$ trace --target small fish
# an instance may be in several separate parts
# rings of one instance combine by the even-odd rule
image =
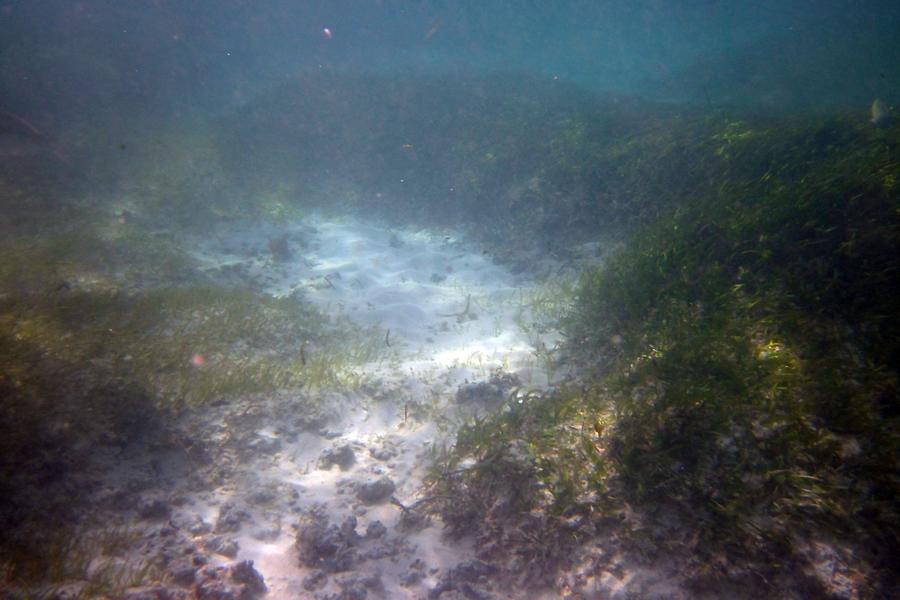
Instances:
[[[434,21],[429,29],[425,34],[422,41],[426,42],[430,41],[437,31],[438,31],[442,24],[440,18],[439,20]]]
[[[872,103],[870,111],[871,116],[870,121],[873,125],[878,126],[885,124],[891,119],[891,108],[884,101],[877,97]]]
[[[331,40],[333,36],[333,34],[330,28],[326,27],[322,29],[322,31],[323,37],[327,40]]]

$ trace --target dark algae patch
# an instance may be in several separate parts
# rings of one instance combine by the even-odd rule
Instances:
[[[855,119],[836,117],[819,121],[709,118],[673,119],[651,131],[608,144],[603,165],[644,216],[619,252],[581,276],[575,308],[563,321],[567,352],[585,368],[578,380],[547,394],[514,399],[493,417],[463,426],[452,449],[437,456],[431,481],[437,510],[458,532],[479,521],[492,533],[523,531],[510,570],[549,581],[576,561],[567,548],[607,530],[614,519],[632,552],[645,558],[665,549],[691,557],[682,573],[701,591],[726,582],[746,581],[748,595],[777,591],[801,596],[831,594],[811,574],[822,561],[821,543],[838,549],[852,566],[846,576],[864,596],[887,596],[897,583],[900,430],[898,397],[897,258],[900,253],[900,148],[897,128],[877,129]],[[491,535],[484,535],[481,550],[491,555]]]

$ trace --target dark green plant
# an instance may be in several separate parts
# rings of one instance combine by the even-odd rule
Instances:
[[[721,548],[768,565],[794,553],[791,541],[826,530],[856,545],[863,559],[890,581],[891,563],[876,556],[897,556],[900,516],[891,500],[900,492],[900,404],[897,391],[900,338],[896,320],[900,234],[900,147],[897,129],[879,130],[837,117],[822,123],[759,123],[712,119],[673,123],[671,130],[652,129],[607,151],[605,165],[617,164],[620,183],[635,182],[629,193],[641,224],[620,253],[582,275],[574,311],[563,321],[570,352],[595,365],[578,393],[555,393],[522,412],[511,411],[461,430],[452,455],[472,459],[462,490],[480,490],[503,475],[476,466],[493,454],[484,448],[527,448],[533,468],[527,479],[549,495],[544,509],[561,514],[586,502],[602,513],[623,499],[637,509],[665,505],[705,542],[698,552]],[[542,505],[537,492],[524,502],[527,507]]]

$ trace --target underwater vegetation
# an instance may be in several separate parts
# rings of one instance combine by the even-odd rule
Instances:
[[[380,333],[360,331],[346,322],[331,321],[299,296],[275,298],[245,287],[223,285],[207,278],[171,231],[151,229],[131,222],[143,219],[126,211],[117,216],[93,208],[71,213],[69,223],[46,225],[39,235],[27,233],[6,238],[0,248],[0,319],[9,338],[38,349],[54,359],[77,365],[103,365],[159,395],[161,403],[171,405],[201,403],[215,397],[259,389],[336,382],[343,365],[375,358]],[[196,353],[205,356],[201,366],[191,360]]]
[[[15,561],[3,564],[5,581],[15,581],[26,590],[33,585],[33,591],[25,591],[25,597],[57,597],[80,598],[121,597],[127,589],[158,579],[158,569],[147,562],[128,562],[122,558],[142,538],[140,533],[127,527],[110,525],[102,529],[93,531],[67,530],[66,535],[36,543],[30,548],[17,547],[18,556]]]
[[[872,590],[883,592],[896,582],[900,518],[895,500],[900,492],[900,401],[898,395],[897,255],[900,248],[900,137],[896,128],[877,130],[860,118],[770,122],[759,117],[736,120],[715,117],[675,121],[603,149],[605,168],[614,167],[639,220],[622,249],[580,278],[574,308],[562,321],[568,349],[588,371],[583,381],[543,396],[514,400],[493,417],[460,428],[455,446],[437,454],[431,483],[437,511],[456,529],[482,521],[492,533],[481,542],[516,531],[521,513],[544,515],[533,541],[518,548],[558,548],[552,556],[521,557],[517,567],[550,577],[582,530],[571,526],[572,518],[602,521],[629,508],[663,524],[673,515],[689,535],[681,547],[709,558],[721,553],[757,564],[756,581],[763,581],[787,561],[799,561],[801,541],[825,536],[847,545],[868,568],[862,575]]]
[[[715,578],[721,561],[754,565],[747,578],[765,588],[778,568],[804,564],[803,541],[830,536],[853,552],[873,595],[895,583],[900,553],[898,387],[897,259],[900,249],[900,131],[894,118],[874,128],[866,112],[825,117],[710,114],[609,97],[516,77],[395,79],[307,73],[230,115],[170,129],[145,124],[142,135],[75,162],[86,171],[84,187],[115,188],[114,200],[77,198],[63,205],[53,192],[35,189],[40,169],[24,185],[7,173],[0,174],[0,229],[16,233],[0,240],[0,457],[0,495],[4,530],[26,518],[66,521],[65,504],[77,505],[79,490],[66,487],[66,473],[79,468],[95,443],[125,446],[183,410],[260,391],[360,384],[353,366],[381,357],[390,336],[331,321],[299,297],[275,298],[206,280],[176,239],[183,230],[203,231],[210,223],[245,217],[282,222],[313,209],[367,212],[408,224],[471,225],[470,230],[502,262],[525,248],[567,256],[569,246],[607,235],[622,246],[574,282],[562,279],[524,299],[520,325],[528,331],[560,326],[568,341],[559,356],[545,349],[538,357],[549,372],[560,355],[583,371],[579,378],[545,393],[516,391],[496,414],[462,424],[451,448],[436,447],[425,508],[440,514],[452,534],[477,530],[480,555],[511,558],[510,568],[530,582],[550,581],[586,537],[611,527],[648,555],[648,538],[657,549],[699,557],[687,575]],[[274,237],[268,250],[275,262],[287,259],[290,248]],[[21,489],[49,490],[39,503]],[[86,148],[109,137],[97,130]]]
[[[67,206],[64,219],[48,218],[45,203],[10,185],[3,202],[15,207],[20,226],[0,243],[0,452],[0,526],[7,533],[0,549],[5,576],[23,585],[45,573],[44,586],[56,581],[50,570],[66,568],[59,581],[81,562],[90,562],[96,553],[85,545],[93,542],[77,533],[35,537],[35,532],[67,532],[81,517],[78,507],[91,490],[72,476],[88,469],[93,455],[104,448],[123,449],[151,439],[167,440],[169,427],[180,412],[252,393],[286,389],[299,390],[312,411],[319,396],[310,392],[325,387],[352,387],[362,384],[356,366],[381,357],[383,332],[363,330],[343,320],[330,319],[299,296],[276,298],[245,287],[227,286],[206,279],[184,248],[169,233],[160,234],[132,222],[132,214],[121,220],[110,208]],[[134,585],[138,572],[113,570],[97,577],[76,577],[97,588],[81,597]]]

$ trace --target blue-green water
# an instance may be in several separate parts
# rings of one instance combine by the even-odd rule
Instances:
[[[217,110],[262,91],[295,72],[308,69],[388,73],[399,78],[409,73],[520,71],[605,90],[677,102],[701,102],[716,106],[736,104],[779,108],[865,105],[878,96],[894,102],[900,82],[900,8],[894,2],[800,1],[723,2],[719,1],[419,2],[360,0],[323,2],[231,1],[162,2],[64,1],[9,1],[0,4],[0,105],[15,112],[46,112],[58,119],[106,111]]]
[[[373,598],[894,598],[900,585],[900,306],[900,2],[803,0],[799,1],[0,0],[0,598],[36,598],[310,598],[318,600]]]

